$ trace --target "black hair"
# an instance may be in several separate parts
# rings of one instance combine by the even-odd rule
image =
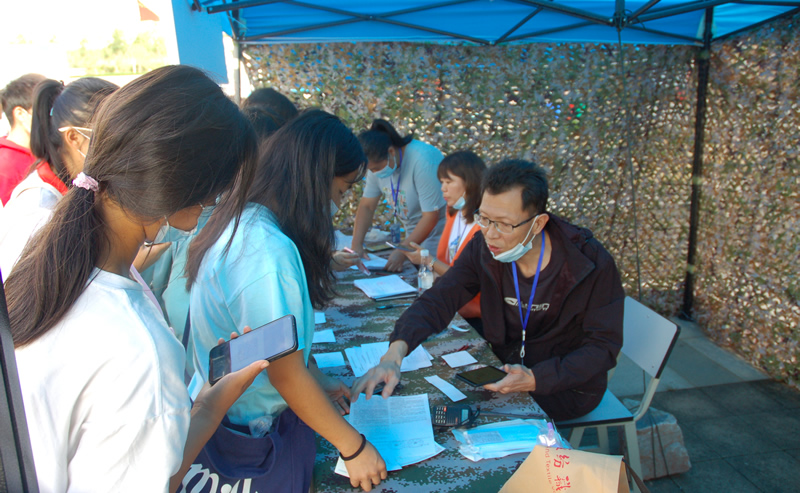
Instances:
[[[12,128],[16,123],[13,114],[14,108],[20,107],[30,112],[33,105],[33,94],[35,86],[46,78],[42,75],[31,73],[22,76],[10,82],[0,93],[0,106],[5,114]]]
[[[255,179],[248,193],[248,200],[268,207],[275,217],[282,232],[292,240],[297,248],[304,267],[310,298],[314,307],[319,308],[331,299],[334,293],[335,277],[330,265],[335,243],[331,214],[330,190],[334,177],[342,177],[356,172],[358,180],[366,173],[366,158],[357,138],[336,116],[317,109],[304,111],[269,137],[262,148]],[[203,257],[220,237],[234,215],[230,208],[217,209],[191,246],[186,269],[189,287],[196,280]]]
[[[401,137],[394,127],[387,121],[382,119],[375,119],[369,129],[359,134],[358,138],[369,161],[374,162],[382,161],[388,158],[388,151],[390,147],[403,147],[408,144],[413,140],[413,133],[405,136]]]
[[[57,205],[50,220],[28,244],[6,283],[12,334],[17,347],[30,343],[54,327],[71,308],[89,282],[92,270],[101,263],[113,242],[104,220],[104,203],[112,202],[132,217],[154,221],[189,207],[205,203],[221,195],[221,203],[241,212],[246,202],[244,196],[231,196],[229,187],[251,183],[257,149],[255,133],[236,105],[226,97],[218,85],[199,70],[188,66],[168,66],[151,71],[118,90],[102,103],[94,123],[92,140],[83,171],[99,183],[97,192],[74,186]]]
[[[64,164],[63,152],[64,146],[64,134],[57,129],[67,126],[89,127],[93,115],[99,103],[116,90],[119,86],[98,78],[88,77],[79,79],[65,86],[59,81],[48,79],[43,81],[36,86],[34,97],[30,145],[32,154],[37,158],[34,166],[43,161],[48,163],[55,174],[66,184],[70,183],[69,174]]]
[[[441,161],[437,170],[437,175],[440,180],[447,178],[449,173],[460,178],[464,181],[465,189],[465,204],[462,213],[467,223],[471,223],[474,219],[474,211],[480,207],[482,195],[481,192],[481,185],[483,174],[486,169],[486,164],[478,155],[471,151],[467,150],[452,153],[447,156]],[[448,212],[452,215],[456,211],[452,209]]]
[[[244,113],[252,123],[260,139],[264,139],[273,133],[279,128],[296,116],[299,113],[296,107],[286,96],[271,88],[261,88],[256,90],[246,99],[242,103],[241,108]]]
[[[521,192],[523,209],[535,214],[545,213],[549,194],[546,173],[543,168],[533,162],[517,159],[506,159],[487,169],[484,178],[482,188],[482,194],[487,192],[494,195],[503,193],[517,187],[521,187]]]

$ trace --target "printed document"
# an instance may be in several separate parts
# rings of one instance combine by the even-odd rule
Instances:
[[[397,275],[389,275],[386,276],[361,279],[354,280],[354,286],[362,291],[370,298],[377,300],[404,294],[414,294],[418,290],[404,281]]]
[[[380,358],[385,354],[389,347],[389,341],[384,342],[370,343],[345,349],[345,353],[352,369],[357,378],[363,375],[372,368],[380,363]],[[421,345],[403,359],[401,366],[401,371],[404,372],[432,366],[431,361],[427,352]]]
[[[384,270],[388,259],[386,259],[370,253],[368,259],[363,259],[362,261],[365,267],[370,270]],[[351,270],[359,270],[359,268],[356,264],[350,267]]]

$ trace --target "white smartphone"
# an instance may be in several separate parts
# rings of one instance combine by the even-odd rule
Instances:
[[[246,367],[255,361],[262,360],[274,361],[297,350],[298,344],[296,322],[295,317],[290,314],[266,324],[236,338],[212,348],[210,352],[209,371],[209,381],[212,385],[229,373],[237,371]]]

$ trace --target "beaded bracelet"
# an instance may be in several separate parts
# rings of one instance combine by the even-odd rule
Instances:
[[[340,451],[340,456],[343,461],[349,461],[354,459],[360,455],[364,449],[366,445],[367,441],[366,437],[362,434],[361,435],[362,441],[360,446],[356,452],[350,456],[346,457],[341,454],[341,452]]]

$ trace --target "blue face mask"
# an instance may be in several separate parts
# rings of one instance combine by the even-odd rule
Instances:
[[[520,242],[512,248],[504,252],[497,254],[491,253],[494,259],[504,263],[508,263],[517,261],[529,251],[532,249],[532,243],[536,235],[535,233],[527,243]],[[531,232],[536,220],[538,219],[539,215],[537,215],[533,220],[526,236]]]
[[[380,179],[383,179],[391,177],[397,167],[397,159],[395,154],[393,154],[394,166],[393,168],[388,162],[388,157],[387,160],[387,165],[382,169],[380,171],[374,172],[375,176]]]
[[[453,205],[452,208],[456,210],[462,210],[465,205],[465,198],[463,194]]]

